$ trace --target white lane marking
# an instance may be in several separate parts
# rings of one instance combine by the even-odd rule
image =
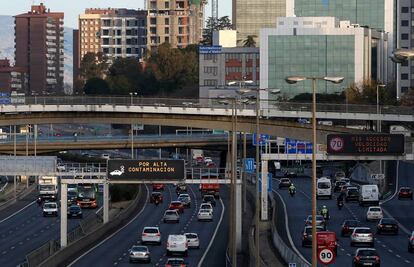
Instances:
[[[94,246],[90,249],[77,258],[68,265],[68,267],[72,266],[78,261],[85,256],[95,249],[100,246],[107,241],[117,234],[122,230],[133,222],[145,209],[147,205],[148,201],[145,201],[145,203],[143,207],[138,214],[131,219],[128,223],[123,226],[106,238],[96,245]],[[147,193],[146,199],[148,199],[149,195],[149,190],[147,186],[145,186]],[[115,266],[118,263],[114,263]]]
[[[8,184],[8,178],[6,175],[6,182],[4,186],[1,187],[3,188],[0,188],[0,192],[2,192]]]
[[[388,250],[389,253],[393,253],[393,250],[389,249]]]
[[[413,232],[410,231],[405,227],[397,220],[383,207],[382,208],[383,212],[388,216],[386,217],[392,218],[398,223],[400,230],[401,228],[404,232],[405,233],[408,235],[409,235]]]
[[[285,223],[286,231],[289,241],[290,245],[291,243],[292,248],[298,256],[308,264],[311,265],[306,259],[295,246],[291,236],[289,227],[287,210],[286,205],[282,197],[277,191],[273,189],[272,191],[278,195],[282,202],[284,210],[285,219]]]
[[[14,213],[10,215],[4,219],[0,221],[0,223],[2,223],[16,215],[24,210],[35,203],[37,201],[34,201],[30,203],[24,207]]]
[[[410,263],[412,263],[408,260],[405,260],[405,262],[409,264]]]
[[[225,207],[221,197],[220,198],[220,202],[222,206],[222,210],[220,218],[215,230],[211,239],[206,249],[197,266],[197,267],[201,267],[204,260],[209,251],[211,246],[212,246],[213,242],[214,241],[219,228],[222,222],[222,220],[224,216]]]
[[[396,257],[398,258],[402,257],[400,255],[396,254]]]
[[[103,206],[102,206],[94,213],[97,214],[103,209]]]

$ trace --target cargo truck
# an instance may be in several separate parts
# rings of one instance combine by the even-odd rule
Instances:
[[[38,187],[39,193],[39,197],[42,201],[50,199],[56,200],[57,199],[58,191],[58,181],[56,176],[40,176],[39,179],[39,183]]]

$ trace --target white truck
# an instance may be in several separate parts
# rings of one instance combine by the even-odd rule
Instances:
[[[359,205],[362,206],[366,205],[366,204],[378,206],[379,204],[379,199],[380,195],[379,194],[379,190],[377,185],[370,184],[368,185],[362,185],[360,186],[359,195]]]
[[[58,181],[56,176],[40,176],[39,179],[39,183],[38,188],[39,192],[39,196],[42,200],[49,199],[55,199],[57,198],[58,190]]]

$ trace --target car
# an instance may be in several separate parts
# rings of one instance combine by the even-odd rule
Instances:
[[[360,194],[359,199],[359,205],[362,206],[366,205],[366,204],[374,206],[378,206],[379,204],[379,199],[380,197],[378,185],[374,184],[370,184],[366,185],[361,185],[359,189]]]
[[[346,183],[342,181],[336,181],[334,187],[334,192],[339,192],[341,191],[341,187],[344,185],[346,185]]]
[[[407,198],[411,199],[412,201],[413,199],[413,193],[410,187],[400,187],[398,194],[398,199]]]
[[[213,214],[211,210],[207,209],[203,209],[199,208],[201,209],[198,211],[197,217],[198,221],[212,221],[213,219]]]
[[[213,206],[215,207],[216,205],[216,201],[214,195],[204,195],[203,198],[203,203],[209,203]]]
[[[369,244],[372,248],[374,245],[374,239],[373,234],[370,228],[366,227],[355,227],[353,233],[352,231],[350,245],[353,246],[356,244]]]
[[[173,209],[175,210],[166,210],[163,217],[163,221],[164,223],[171,222],[179,223],[179,220],[180,218],[178,213],[177,210]]]
[[[150,203],[155,203],[157,199],[160,202],[158,203],[162,203],[163,201],[163,196],[161,192],[159,192],[155,191],[157,192],[152,192],[150,198]]]
[[[291,180],[288,178],[281,178],[279,182],[279,189],[283,188],[284,187],[289,187],[291,184]]]
[[[383,214],[382,209],[380,206],[370,206],[366,214],[366,220],[368,221],[375,220],[379,220],[383,218]]]
[[[322,197],[327,197],[330,199],[332,199],[332,195],[333,191],[331,180],[327,177],[322,177],[318,179],[317,180],[317,185],[316,198],[318,199]]]
[[[359,191],[357,187],[349,187],[346,189],[345,196],[345,202],[354,201],[359,201]]]
[[[67,198],[68,204],[75,204],[77,199],[77,192],[75,191],[68,191],[67,194]]]
[[[180,194],[177,199],[179,201],[185,206],[183,207],[189,207],[187,208],[191,207],[191,198],[189,194]]]
[[[184,259],[180,258],[168,258],[166,262],[165,267],[187,267],[189,266],[185,263]]]
[[[207,164],[213,162],[211,158],[212,157],[205,157],[204,159],[204,163]]]
[[[326,223],[324,217],[321,215],[316,215],[316,225],[319,226],[323,227],[324,229],[325,231],[326,229]],[[312,215],[308,215],[305,221],[305,226],[311,226],[312,224]]]
[[[129,261],[130,263],[137,262],[143,262],[150,263],[151,261],[151,255],[149,250],[147,246],[135,245],[133,245],[129,251]]]
[[[285,174],[286,177],[289,178],[295,178],[297,177],[297,173],[295,171],[291,170],[290,171],[286,171]]]
[[[101,154],[101,158],[104,159],[110,160],[108,159],[110,159],[110,155],[108,154]]]
[[[303,231],[302,234],[302,247],[311,246],[312,244],[312,226],[305,226]],[[325,230],[324,227],[320,226],[317,226],[316,229],[317,232],[321,232]]]
[[[164,184],[156,183],[154,184],[152,184],[152,190],[155,191],[164,191]]]
[[[119,176],[123,174],[124,172],[120,170],[115,170],[109,173],[111,174],[109,175],[114,176]]]
[[[340,192],[346,193],[346,191],[348,187],[352,187],[353,186],[349,184],[345,184],[341,186]]]
[[[353,267],[365,266],[369,266],[380,267],[380,258],[375,248],[358,248],[355,252],[353,259]]]
[[[412,231],[412,232],[408,237],[408,252],[411,252],[411,254],[414,250],[414,231]]]
[[[182,202],[180,201],[172,201],[169,206],[169,209],[172,210],[176,210],[180,213],[184,213],[184,206]]]
[[[185,257],[188,256],[188,243],[187,239],[185,235],[169,235],[168,237],[166,251],[167,256],[169,256],[175,253],[179,253],[184,255]]]
[[[336,171],[334,175],[335,180],[338,181],[341,179],[346,177],[346,175],[344,171],[340,170],[341,171]]]
[[[176,190],[176,194],[178,195],[184,192],[187,192],[187,185],[183,183],[179,183],[178,185],[177,183]]]
[[[351,185],[350,180],[349,178],[342,178],[338,181],[343,182],[345,182],[345,184]]]
[[[377,229],[376,233],[379,234],[381,234],[385,232],[391,232],[395,234],[396,235],[398,235],[399,229],[398,222],[392,218],[382,218],[377,225]]]
[[[202,209],[206,209],[212,212],[210,213],[213,213],[213,208],[211,204],[209,203],[203,203],[201,204],[199,209],[201,210]]]
[[[141,237],[142,244],[151,243],[157,243],[159,246],[161,243],[161,233],[159,227],[144,227],[142,232]]]
[[[67,214],[68,218],[72,218],[76,217],[77,218],[81,218],[83,217],[81,208],[77,205],[76,204],[72,204],[72,205],[68,207],[68,209]]]
[[[355,220],[344,220],[341,227],[341,235],[342,237],[349,236],[351,235],[353,231],[356,227],[360,227],[361,225],[361,223],[359,221]]]
[[[209,162],[206,164],[206,167],[211,168],[217,167],[215,166],[217,165],[213,162]]]
[[[58,216],[58,206],[56,202],[47,202],[43,204],[43,215],[44,217],[49,216]]]
[[[185,233],[184,235],[186,236],[187,240],[188,248],[195,248],[199,249],[200,248],[200,244],[198,234],[196,233]]]

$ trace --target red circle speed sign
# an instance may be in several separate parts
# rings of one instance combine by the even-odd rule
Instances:
[[[335,256],[334,251],[330,248],[325,248],[318,251],[318,259],[320,263],[324,265],[328,265],[331,264],[335,260]]]
[[[334,137],[336,138],[332,138],[329,143],[329,147],[332,151],[339,152],[343,150],[344,148],[344,142],[343,138],[339,137]]]

